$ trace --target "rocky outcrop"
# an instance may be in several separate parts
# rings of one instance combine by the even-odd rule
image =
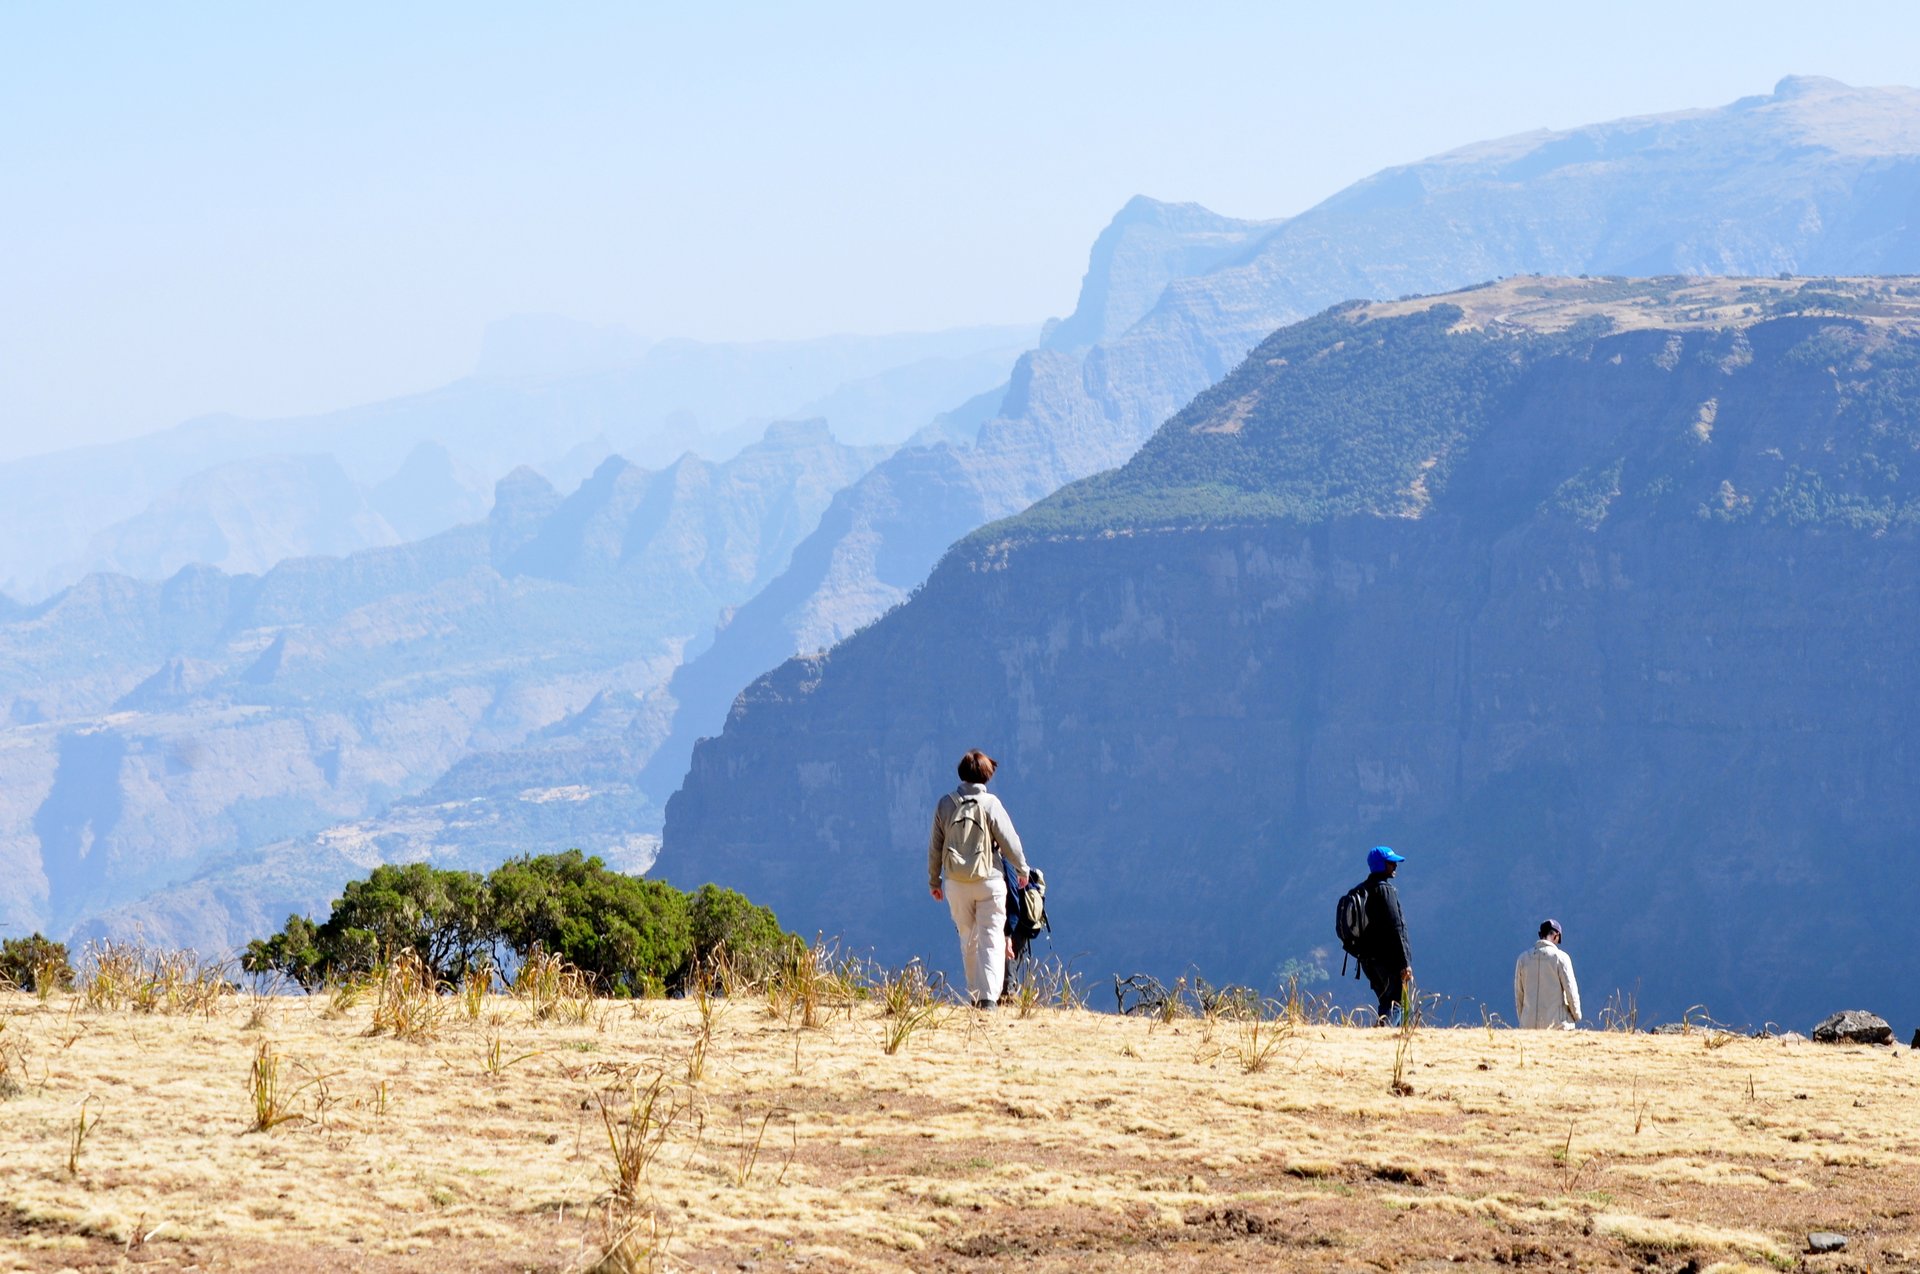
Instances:
[[[1136,195],[1115,216],[1094,243],[1078,302],[1072,314],[1053,328],[1041,342],[1047,349],[1074,352],[1120,337],[1158,304],[1165,289],[1175,281],[1203,275],[1227,262],[1281,225],[1281,221],[1246,221],[1222,216],[1193,203],[1170,203]]]
[[[1895,1041],[1893,1030],[1885,1019],[1864,1010],[1846,1010],[1827,1017],[1812,1029],[1812,1040],[1822,1043],[1854,1043],[1880,1045],[1892,1045]]]
[[[1920,620],[1920,473],[1867,459],[1907,453],[1920,419],[1911,316],[1881,323],[1751,283],[1703,293],[1619,284],[1563,285],[1621,317],[1566,309],[1517,318],[1539,281],[1451,304],[1341,311],[1278,334],[1116,474],[1082,483],[957,548],[914,599],[824,655],[790,661],[749,688],[668,807],[660,868],[677,881],[728,880],[803,932],[823,930],[889,961],[947,955],[951,926],[923,894],[925,822],[961,751],[980,745],[1003,762],[995,780],[1036,862],[1048,870],[1059,951],[1091,978],[1139,970],[1272,985],[1278,968],[1337,970],[1327,912],[1376,842],[1403,849],[1402,888],[1421,986],[1504,1010],[1512,961],[1544,913],[1561,917],[1590,1004],[1637,985],[1644,1014],[1673,1017],[1704,1003],[1721,1022],[1788,1019],[1844,986],[1863,995],[1899,994],[1900,962],[1884,946],[1916,902],[1909,885],[1878,870],[1918,818],[1910,631]],[[1902,312],[1913,303],[1873,281],[1853,300]]]

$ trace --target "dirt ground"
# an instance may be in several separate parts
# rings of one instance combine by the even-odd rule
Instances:
[[[151,1269],[394,1270],[1113,1270],[1920,1270],[1920,1062],[1908,1050],[1731,1037],[1424,1029],[1414,1032],[1183,1018],[1169,1023],[1058,1009],[988,1014],[948,1009],[885,1053],[886,1019],[872,1002],[833,1011],[811,1029],[755,1000],[688,1002],[595,1003],[583,1022],[537,1022],[518,1001],[490,996],[473,1019],[452,1000],[427,1040],[369,1034],[369,1005],[339,1011],[325,998],[228,998],[211,1012],[187,1016],[84,1011],[73,997],[0,996],[0,1271]],[[263,1043],[279,1093],[263,1132],[251,1090]],[[1808,1254],[1813,1231],[1846,1234],[1844,1251]],[[631,1148],[631,1190],[622,1193],[613,1142]]]

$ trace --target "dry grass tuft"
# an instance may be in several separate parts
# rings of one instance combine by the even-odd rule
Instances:
[[[690,1084],[698,1084],[704,1076],[708,1057],[723,1008],[722,1002],[716,994],[708,975],[702,974],[695,978],[692,990],[698,1017],[693,1043],[689,1051],[685,1067],[686,1080]]]
[[[441,997],[441,984],[423,960],[412,950],[404,950],[378,972],[375,987],[377,996],[368,1035],[389,1034],[398,1039],[414,1042],[424,1042],[433,1039],[442,1025],[446,1006]]]
[[[843,956],[835,945],[822,940],[809,945],[793,943],[768,980],[766,990],[769,1015],[791,1022],[797,1017],[800,1027],[816,1030],[824,1025],[826,1014],[838,1007],[850,1015],[855,1005],[865,998],[875,978],[856,958]]]
[[[496,1079],[502,1076],[509,1068],[540,1056],[539,1050],[528,1051],[509,1058],[505,1054],[499,1031],[488,1031],[486,1038],[482,1065],[483,1073]]]
[[[307,1079],[288,1089],[283,1074],[283,1060],[270,1041],[263,1041],[258,1047],[249,1067],[248,1089],[253,1118],[246,1132],[269,1132],[284,1124],[317,1119],[324,1124],[327,1111],[333,1103],[328,1085],[329,1075],[311,1072]],[[314,1091],[316,1116],[309,1116],[294,1109],[295,1103],[309,1091]]]
[[[0,1018],[0,1101],[5,1101],[20,1095],[25,1091],[29,1078],[27,1045],[17,1030],[9,1034],[10,1019]]]
[[[640,1216],[621,1218],[610,1209],[605,1224],[609,1236],[602,1242],[600,1254],[583,1268],[589,1274],[650,1274],[663,1268],[666,1255],[661,1226],[656,1215],[650,1211]]]
[[[87,1138],[103,1118],[104,1112],[95,1113],[90,1120],[88,1113],[92,1099],[90,1095],[82,1100],[76,1119],[71,1127],[66,1168],[69,1177],[78,1175],[80,1158]]]
[[[1632,1248],[1650,1252],[1681,1253],[1704,1250],[1735,1250],[1776,1262],[1787,1262],[1787,1254],[1771,1237],[1754,1231],[1726,1229],[1701,1223],[1635,1215],[1602,1214],[1593,1220],[1597,1232],[1621,1239]]]
[[[495,973],[492,960],[483,955],[465,970],[462,977],[459,994],[462,1007],[469,1022],[476,1022],[480,1020],[485,1010],[487,998],[491,991]]]
[[[620,1200],[631,1203],[642,1198],[649,1168],[666,1146],[676,1121],[685,1113],[662,1076],[657,1075],[646,1085],[632,1084],[619,1104],[602,1093],[598,1103],[611,1157],[612,1193]]]
[[[198,1014],[209,1017],[234,990],[223,963],[201,961],[194,951],[153,948],[141,944],[104,941],[88,944],[83,953],[77,983],[80,1002],[89,1012],[128,1011],[144,1014]]]
[[[897,975],[883,976],[878,989],[881,1003],[881,1036],[883,1053],[888,1056],[896,1055],[918,1031],[937,1029],[944,1022],[946,1011],[937,998],[919,962],[915,960]]]
[[[528,1011],[534,1022],[560,1021],[579,1024],[589,1020],[594,1010],[594,995],[591,977],[555,953],[535,952],[522,963],[511,986],[511,993]]]
[[[1233,1046],[1233,1054],[1243,1073],[1252,1074],[1265,1070],[1279,1049],[1293,1035],[1294,1025],[1283,1009],[1277,1016],[1263,1011],[1241,1019],[1237,1025],[1237,1037]]]

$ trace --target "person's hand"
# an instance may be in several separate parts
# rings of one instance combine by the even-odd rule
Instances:
[[[1411,984],[1413,981],[1413,970],[1409,967],[1405,967],[1401,972],[1401,980],[1403,984]]]
[[[939,887],[935,886],[930,889],[930,893],[933,900],[938,901],[943,901],[943,890]]]
[[[1027,873],[1016,873],[1016,884],[1019,889],[1026,889],[1029,885],[1029,877]]]

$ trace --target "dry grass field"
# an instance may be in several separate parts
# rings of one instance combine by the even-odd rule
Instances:
[[[378,997],[214,997],[188,1007],[90,1008],[74,995],[0,994],[0,1270],[192,1269],[369,1270],[1103,1270],[1920,1269],[1920,1061],[1905,1050],[1699,1034],[1676,1036],[1422,1028],[1414,1032],[1188,1016],[1152,1021],[1049,1006],[982,1014],[901,998],[891,1016],[882,1000],[561,1001],[445,996],[399,1020]],[[1848,1234],[1844,1252],[1806,1255],[1810,1230]]]

